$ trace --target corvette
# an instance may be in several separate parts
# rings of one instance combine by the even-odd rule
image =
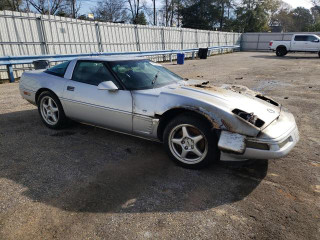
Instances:
[[[142,58],[125,56],[97,57],[79,58],[59,64],[48,69],[24,72],[20,81],[20,92],[23,98],[37,106],[41,119],[46,126],[52,129],[60,129],[68,126],[69,119],[127,134],[162,142],[170,157],[178,164],[184,167],[196,169],[204,167],[217,160],[225,160],[234,161],[250,159],[273,159],[282,157],[288,154],[299,140],[299,132],[293,115],[286,110],[281,104],[257,92],[252,91],[245,87],[228,85],[214,86],[208,82],[184,79],[157,63]]]

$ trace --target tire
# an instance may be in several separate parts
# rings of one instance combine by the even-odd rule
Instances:
[[[48,91],[46,91],[41,93],[38,99],[37,103],[38,107],[38,111],[40,115],[42,121],[48,128],[55,129],[60,129],[64,128],[67,124],[67,119],[60,101],[56,95]]]
[[[319,59],[320,57],[320,50],[318,53]]]
[[[185,168],[194,169],[201,169],[220,159],[220,152],[217,145],[218,143],[218,139],[215,131],[212,130],[209,123],[195,114],[182,114],[173,119],[165,128],[163,139],[164,139],[164,146],[171,159],[177,164]]]
[[[276,54],[278,57],[282,57],[286,55],[287,53],[287,51],[285,47],[278,47],[276,50]]]

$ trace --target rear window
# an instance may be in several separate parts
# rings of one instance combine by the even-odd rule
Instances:
[[[295,39],[293,40],[298,41],[309,41],[308,38],[310,36],[306,36],[300,35],[302,36],[295,36]]]
[[[67,61],[65,62],[64,62],[60,64],[54,66],[46,70],[45,73],[51,74],[56,76],[63,77],[64,77],[64,75],[70,62],[71,61]]]

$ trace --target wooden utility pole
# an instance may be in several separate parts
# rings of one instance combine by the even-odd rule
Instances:
[[[51,1],[47,0],[48,8],[48,15],[50,15],[51,8],[50,7],[50,2]]]
[[[75,18],[76,18],[76,0],[71,0],[71,7],[72,17]]]
[[[169,5],[168,0],[165,0],[165,26],[168,26],[169,20],[169,13],[168,15],[169,8],[168,3]]]
[[[156,5],[155,0],[153,0],[153,13],[154,21],[154,25],[156,25]]]
[[[225,1],[223,0],[221,2],[221,11],[220,26],[220,31],[222,31],[223,27],[224,16],[225,6]]]

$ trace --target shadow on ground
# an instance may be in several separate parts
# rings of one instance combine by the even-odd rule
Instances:
[[[69,211],[78,212],[117,212],[164,212],[187,211],[200,211],[241,200],[252,192],[266,175],[268,168],[268,161],[255,161],[240,163],[216,163],[212,167],[200,171],[188,170],[175,166],[168,158],[160,144],[84,125],[76,124],[67,130],[57,131],[47,129],[41,122],[36,110],[30,110],[0,115],[0,147],[1,151],[0,172],[0,178],[9,179],[27,189],[22,194],[32,200]]]
[[[282,57],[278,57],[274,54],[258,55],[251,56],[254,58],[269,59],[286,60],[296,60],[296,59],[311,60],[317,59],[319,58],[318,55],[314,54],[298,55],[290,55],[290,53],[287,55]]]

